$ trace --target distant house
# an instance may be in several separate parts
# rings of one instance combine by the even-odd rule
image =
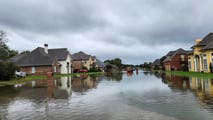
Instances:
[[[161,64],[161,60],[160,59],[156,59],[152,64],[152,69],[156,69],[154,70],[161,69],[162,68]]]
[[[89,70],[94,67],[97,67],[96,63],[97,63],[96,57],[94,56],[89,55],[81,51],[80,52],[72,54],[71,58],[72,56],[73,69],[75,72],[83,68],[84,67],[85,67]]]
[[[100,60],[98,59],[96,59],[97,63],[96,63],[98,68],[103,71],[104,71],[104,70],[106,66],[106,64]]]
[[[212,66],[213,60],[213,33],[210,33],[202,39],[199,39],[195,40],[195,44],[196,45],[192,46],[192,51],[189,55],[188,59],[190,71],[201,72],[212,72],[213,70],[213,64]]]
[[[63,74],[71,73],[72,69],[71,68],[71,55],[67,49],[65,48],[52,49],[48,49],[48,45],[46,43],[44,48],[40,47],[37,48],[32,51],[28,54],[22,54],[15,56],[11,59],[11,61],[16,63],[20,68],[20,70],[27,73],[28,74],[34,74],[38,75],[45,74],[48,72],[51,72]]]
[[[166,70],[170,71],[171,70],[187,70],[188,64],[187,66],[188,62],[187,60],[188,58],[188,51],[186,51],[181,48],[178,49],[174,51],[170,51],[166,56],[166,57],[163,62],[163,65],[165,69]]]

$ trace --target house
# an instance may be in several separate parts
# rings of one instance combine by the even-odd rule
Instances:
[[[74,72],[76,72],[83,68],[85,68],[89,70],[92,68],[97,67],[96,62],[97,64],[97,60],[95,56],[92,56],[85,53],[81,51],[80,52],[72,54],[71,58],[72,57],[73,68]]]
[[[185,49],[180,48],[174,51],[170,51],[166,56],[166,57],[163,62],[163,65],[165,69],[166,70],[170,71],[171,70],[187,70],[188,68],[187,69],[188,65],[187,66],[188,62],[188,51],[183,50]]]
[[[106,66],[106,64],[100,60],[98,59],[96,59],[97,63],[96,63],[98,68],[102,71],[104,71],[104,70]]]
[[[152,69],[157,70],[162,68],[161,64],[161,60],[160,59],[156,59],[152,64]]]
[[[212,72],[213,53],[213,33],[210,33],[202,39],[199,39],[195,40],[195,45],[191,47],[192,49],[192,51],[188,58],[188,62],[190,67],[190,71],[201,72]]]
[[[29,75],[33,74],[34,75],[40,75],[48,73],[46,72],[51,72],[55,73],[64,74],[71,73],[72,69],[71,64],[71,55],[67,48],[49,49],[47,43],[46,45],[45,43],[44,48],[40,47],[38,47],[32,51],[28,54],[22,54],[15,56],[11,59],[11,61],[16,63],[20,68],[20,71],[25,72]]]

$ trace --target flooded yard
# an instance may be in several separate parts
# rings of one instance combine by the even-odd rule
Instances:
[[[108,76],[103,75],[101,76],[89,76],[85,75],[76,77],[64,77],[59,79],[55,79],[34,81],[12,86],[0,86],[0,119],[3,120],[42,120],[46,119],[55,120],[202,120],[213,120],[213,79],[208,79],[181,77],[172,75],[168,75],[156,73],[150,73],[141,71],[137,74],[130,75],[125,73]]]

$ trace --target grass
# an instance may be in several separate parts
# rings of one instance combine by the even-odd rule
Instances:
[[[165,71],[166,74],[170,74],[179,76],[192,77],[207,78],[213,78],[213,74],[211,73],[207,73],[195,72],[181,71]]]
[[[30,81],[38,80],[42,80],[47,79],[47,76],[45,75],[35,75],[33,76],[29,76],[21,78],[14,78],[8,81],[0,81],[0,86],[11,85],[19,84]],[[71,76],[75,76],[84,74],[89,75],[100,75],[103,73],[101,72],[91,72],[87,73],[81,73],[65,74],[58,74],[54,75],[54,78],[57,78]]]

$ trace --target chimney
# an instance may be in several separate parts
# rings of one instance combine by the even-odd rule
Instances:
[[[202,40],[203,39],[196,39],[195,41],[195,45],[199,44]]]
[[[44,44],[44,50],[47,55],[48,53],[48,44]]]

